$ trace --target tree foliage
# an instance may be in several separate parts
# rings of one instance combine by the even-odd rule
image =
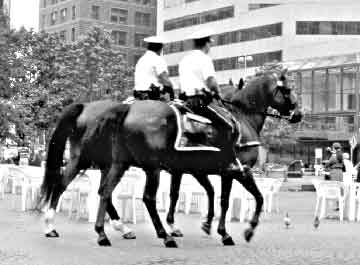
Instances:
[[[20,139],[25,135],[30,136],[37,130],[48,130],[53,126],[62,110],[65,106],[75,102],[91,101],[106,98],[125,99],[131,89],[133,70],[128,66],[121,53],[113,47],[110,33],[99,28],[94,28],[75,43],[65,43],[56,35],[43,32],[37,33],[23,29],[16,31],[12,30],[6,36],[7,51],[6,55],[9,73],[9,93],[3,96],[8,98],[15,111],[12,116],[16,120],[18,135]]]

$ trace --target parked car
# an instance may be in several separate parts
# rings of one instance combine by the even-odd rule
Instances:
[[[288,167],[288,170],[287,174],[288,178],[299,178],[303,177],[303,175],[305,171],[304,164],[302,160],[295,160],[291,162]]]

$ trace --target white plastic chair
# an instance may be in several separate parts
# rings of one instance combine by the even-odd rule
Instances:
[[[355,202],[356,216],[356,221],[360,222],[360,183],[352,183],[353,187],[352,187],[354,190],[355,195],[354,198]]]
[[[271,184],[271,189],[269,194],[267,208],[267,212],[270,213],[272,212],[273,205],[275,206],[275,210],[278,214],[280,211],[280,206],[279,195],[280,189],[283,183],[283,179],[281,178],[277,178],[279,179],[273,179]]]
[[[73,182],[73,186],[71,192],[72,193],[70,202],[69,213],[69,217],[70,219],[75,211],[76,213],[76,219],[78,220],[82,217],[84,213],[89,215],[89,206],[88,199],[91,192],[91,183],[89,177],[84,173],[76,178]]]
[[[319,185],[319,190],[321,197],[322,202],[321,203],[320,217],[319,218],[321,219],[325,217],[326,208],[326,204],[327,200],[335,200],[339,202],[339,213],[340,221],[343,221],[344,215],[344,210],[346,194],[345,193],[345,187],[343,183],[342,182],[334,181],[321,181]]]
[[[319,187],[320,187],[321,180],[317,179],[312,179],[312,181],[311,181],[315,189],[316,193],[316,203],[314,215],[316,218],[320,204],[322,196],[322,195],[321,191]]]
[[[5,193],[6,185],[7,181],[6,180],[8,176],[8,171],[6,167],[2,165],[0,165],[0,199],[4,199],[5,197]]]
[[[170,198],[169,197],[170,189],[171,177],[167,172],[163,171],[161,171],[160,174],[160,180],[159,187],[157,193],[157,210],[162,211],[167,211],[169,207]]]
[[[112,198],[114,205],[118,211],[118,213],[120,209],[122,213],[121,215],[122,221],[126,221],[126,217],[127,210],[131,209],[131,216],[130,220],[133,224],[137,224],[137,219],[136,202],[140,200],[142,207],[142,212],[145,220],[147,216],[146,214],[146,210],[142,202],[143,196],[143,192],[145,184],[146,179],[144,177],[140,177],[128,176],[125,174],[122,178],[120,182],[114,190]],[[130,201],[130,208],[127,208],[126,201]]]

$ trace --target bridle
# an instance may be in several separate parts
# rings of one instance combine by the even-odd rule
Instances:
[[[289,120],[287,121],[291,120],[292,116],[295,113],[293,112],[289,115],[283,115],[270,112],[269,111],[269,107],[267,110],[263,112],[259,111],[255,111],[250,113],[256,114],[265,115],[263,116],[270,117],[280,119]],[[225,105],[226,104],[233,106],[237,108],[239,108],[239,106],[231,101],[220,98],[220,102]],[[277,111],[276,109],[275,111]]]

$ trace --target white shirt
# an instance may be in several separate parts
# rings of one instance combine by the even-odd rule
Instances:
[[[156,86],[160,87],[161,85],[158,80],[159,75],[164,72],[168,72],[166,63],[163,57],[159,55],[152,51],[148,50],[138,61],[135,67],[135,85],[134,90],[141,91],[145,91],[149,90],[150,85],[153,84]]]
[[[208,89],[206,85],[206,80],[210,77],[215,77],[215,70],[214,65],[212,59],[208,55],[203,52],[199,50],[195,50],[188,54],[182,59],[179,64],[179,73],[180,89],[188,96],[192,96],[196,94],[203,89]]]

